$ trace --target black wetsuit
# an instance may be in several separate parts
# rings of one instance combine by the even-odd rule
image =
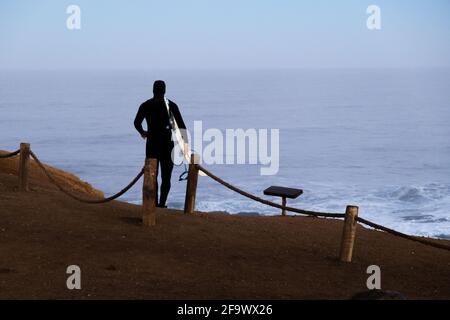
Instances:
[[[134,125],[136,129],[142,136],[145,132],[142,127],[142,123],[145,118],[147,125],[146,158],[154,158],[158,160],[158,166],[161,170],[161,194],[158,206],[165,206],[167,198],[171,185],[171,178],[173,167],[173,163],[171,155],[174,144],[171,137],[171,125],[169,120],[169,116],[165,102],[162,97],[154,97],[141,105],[134,121]],[[173,102],[169,100],[169,109],[176,121],[179,129],[187,129],[180,113],[177,105]],[[182,130],[184,140],[187,144],[187,137],[184,133],[185,130]]]

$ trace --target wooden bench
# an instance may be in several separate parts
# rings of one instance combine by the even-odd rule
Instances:
[[[264,190],[264,194],[266,195],[273,196],[277,196],[282,198],[282,204],[284,208],[286,205],[286,198],[295,199],[301,195],[302,193],[303,195],[303,190],[301,189],[289,188],[277,186],[272,186]],[[282,213],[281,213],[284,217],[286,214],[286,210],[282,208]]]

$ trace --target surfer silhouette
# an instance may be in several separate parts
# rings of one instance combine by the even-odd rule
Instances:
[[[166,86],[165,82],[161,80],[154,81],[153,90],[154,97],[141,104],[134,121],[134,125],[136,129],[140,134],[142,138],[146,139],[146,157],[157,159],[157,166],[158,170],[157,175],[161,172],[161,179],[160,198],[157,202],[158,207],[166,208],[166,202],[171,186],[171,177],[174,164],[172,158],[172,150],[174,146],[172,139],[172,130],[174,126],[174,120],[180,130],[184,141],[183,147],[185,152],[188,147],[188,138],[186,132],[186,127],[178,107],[174,102],[165,98]],[[147,131],[143,130],[142,123],[145,118],[147,125]],[[156,200],[158,200],[158,183],[157,185]]]

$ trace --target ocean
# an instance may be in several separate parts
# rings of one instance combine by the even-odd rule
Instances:
[[[264,189],[271,185],[303,188],[304,194],[296,200],[287,201],[289,205],[310,210],[344,212],[347,205],[358,205],[360,216],[406,233],[450,239],[450,70],[428,69],[345,70],[341,69],[251,70],[43,71],[0,71],[0,150],[16,150],[20,142],[29,142],[37,155],[45,162],[73,173],[109,195],[119,190],[133,178],[143,165],[145,143],[134,129],[133,120],[140,104],[151,97],[153,80],[164,79],[168,84],[167,96],[178,104],[188,127],[192,128],[194,121],[202,120],[203,129],[280,129],[280,167],[277,176],[260,176],[261,165],[208,165],[209,169],[233,184],[261,196]],[[278,210],[254,202],[228,190],[206,177],[200,177],[197,195],[197,209],[203,211],[218,211],[248,214],[279,214]],[[182,165],[174,169],[169,207],[183,208],[186,181],[177,181],[184,169]],[[121,198],[134,204],[141,202],[141,182]]]

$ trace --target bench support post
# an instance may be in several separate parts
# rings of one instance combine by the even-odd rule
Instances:
[[[282,197],[282,205],[283,207],[282,212],[282,216],[286,216],[286,211],[284,207],[285,207],[287,203],[286,198],[287,197]]]

